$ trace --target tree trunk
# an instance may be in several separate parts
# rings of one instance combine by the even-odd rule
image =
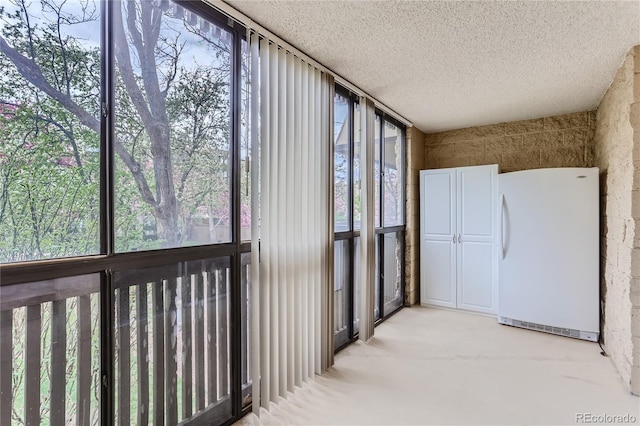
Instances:
[[[126,3],[126,20],[122,15],[123,10],[119,7],[114,8],[116,47],[116,60],[117,66],[132,102],[135,107],[149,137],[154,169],[154,178],[156,186],[156,193],[153,200],[144,200],[151,204],[158,225],[160,238],[166,241],[166,247],[174,247],[180,245],[182,238],[179,231],[179,211],[173,176],[169,121],[166,109],[166,101],[159,82],[155,52],[161,26],[162,8],[154,6],[150,1],[143,1],[140,5],[139,16],[136,2],[129,0]],[[134,47],[138,55],[144,93],[138,84],[131,62],[129,43]],[[129,34],[129,39],[125,34],[125,24]]]
[[[182,238],[180,234],[177,219],[171,216],[171,211],[167,212],[163,212],[159,213],[156,209],[155,216],[158,227],[158,238],[166,242],[162,245],[165,247],[175,247],[180,245]]]

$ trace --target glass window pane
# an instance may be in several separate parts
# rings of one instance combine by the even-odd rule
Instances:
[[[0,34],[7,44],[9,54],[0,54],[0,166],[2,172],[0,178],[0,263],[93,254],[99,253],[100,109],[100,31],[100,5],[98,1],[70,2],[33,1],[24,2],[0,2]],[[31,71],[19,70],[14,63],[35,62]]]
[[[380,302],[380,287],[382,279],[380,271],[380,255],[379,257],[380,249],[380,241],[379,235],[375,235],[375,273],[374,277],[375,297],[374,316],[376,320],[381,317],[380,308],[379,310]]]
[[[251,240],[251,181],[252,153],[251,149],[250,94],[251,89],[249,51],[248,45],[246,41],[242,39],[241,86],[241,131],[240,168],[241,174],[240,237],[242,241]]]
[[[384,275],[383,279],[384,293],[383,315],[386,316],[394,311],[402,305],[402,267],[404,256],[403,232],[392,233],[384,234]]]
[[[381,144],[381,118],[377,114],[375,117],[374,150],[374,227],[380,227],[380,202],[381,186],[380,177],[381,169],[380,165],[381,159],[380,160]]]
[[[349,114],[350,100],[336,93],[334,99],[334,189],[334,214],[335,232],[350,230],[349,181],[350,166],[349,162],[350,156],[350,137]]]
[[[335,242],[334,255],[334,330],[335,338],[334,342],[335,348],[339,348],[349,341],[349,307],[351,303],[350,287],[349,283],[350,279],[350,255],[349,251],[350,245],[350,240],[340,240]]]
[[[353,256],[354,261],[353,265],[354,271],[354,303],[353,307],[354,309],[354,322],[353,324],[354,334],[359,331],[359,322],[360,318],[359,314],[360,296],[360,249],[360,237],[355,237],[353,241],[354,241],[353,246],[354,251]]]
[[[114,12],[116,47],[116,99],[115,120],[116,140],[115,213],[116,251],[131,251],[231,241],[231,195],[230,102],[232,33],[204,20],[172,2],[148,0],[124,2]]]
[[[354,142],[353,183],[352,192],[353,190],[353,226],[354,230],[359,230],[361,222],[361,190],[360,167],[360,107],[358,103],[354,103],[354,128],[353,132]]]
[[[403,180],[404,168],[402,151],[403,145],[402,130],[390,123],[385,121],[384,132],[384,177],[383,181],[384,223],[384,227],[401,225],[404,223],[403,218],[404,201],[403,196]]]
[[[252,382],[251,359],[251,315],[252,311],[251,286],[251,253],[242,253],[240,257],[241,259],[241,273],[240,277],[241,281],[241,332],[242,346],[241,350],[242,378],[242,406],[245,407],[252,403]]]

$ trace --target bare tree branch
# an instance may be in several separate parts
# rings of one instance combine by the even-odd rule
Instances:
[[[4,53],[14,64],[21,75],[29,82],[62,105],[77,117],[86,126],[97,132],[100,132],[100,121],[87,112],[72,99],[69,95],[62,93],[53,87],[45,78],[40,68],[33,60],[26,57],[21,54],[8,44],[4,38],[0,35],[0,52]]]
[[[119,72],[128,94],[140,118],[147,128],[153,124],[153,118],[148,108],[144,95],[137,84],[130,57],[127,38],[122,25],[123,21],[121,9],[115,6],[114,11],[114,33],[116,40],[116,53],[117,64]],[[136,33],[132,34],[132,38],[137,38],[137,29]]]
[[[82,124],[98,133],[100,132],[100,121],[77,104],[69,95],[62,93],[54,88],[45,78],[39,66],[32,60],[22,55],[9,45],[4,38],[0,35],[0,52],[4,53],[14,64],[19,72],[23,77],[37,88],[49,96],[78,118]],[[157,204],[142,172],[140,166],[124,147],[120,140],[116,139],[114,145],[116,151],[132,174],[144,201],[154,206]]]
[[[171,86],[177,75],[178,69],[179,58],[182,51],[185,45],[185,43],[180,44],[178,41],[178,36],[171,44],[168,40],[168,38],[164,38],[163,41],[167,46],[166,50],[158,46],[158,50],[167,57],[170,63],[169,63],[167,75],[165,75],[165,86],[162,93],[165,98]],[[167,50],[171,50],[173,52],[168,52]]]
[[[25,22],[27,27],[27,31],[29,42],[30,55],[32,59],[35,59],[34,47],[33,34],[33,30],[30,23],[30,16],[26,5],[24,0],[21,0],[21,1],[20,5],[25,15]]]
[[[71,79],[69,73],[69,65],[68,61],[67,54],[62,37],[61,28],[62,13],[61,10],[63,6],[66,2],[66,0],[57,8],[59,9],[55,10],[57,18],[57,40],[59,44],[61,50],[61,54],[63,61],[64,80],[65,80],[66,92],[69,96],[71,93]]]

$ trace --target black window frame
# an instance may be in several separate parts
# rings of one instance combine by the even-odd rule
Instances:
[[[375,115],[379,117],[381,130],[380,134],[381,138],[379,146],[380,169],[378,175],[380,182],[378,204],[380,215],[380,224],[375,226],[375,244],[379,247],[378,256],[375,261],[379,269],[375,280],[376,290],[380,296],[376,308],[377,316],[375,322],[376,326],[400,310],[404,306],[405,292],[406,221],[406,126],[394,117],[376,107]],[[402,170],[398,172],[402,174],[402,224],[384,227],[384,131],[385,121],[397,126],[400,138]],[[348,231],[334,232],[335,241],[348,240],[348,263],[349,267],[347,288],[349,295],[348,299],[347,337],[336,335],[335,352],[339,351],[358,338],[359,334],[355,329],[355,313],[354,304],[358,303],[355,292],[355,260],[355,239],[360,237],[360,229],[355,229],[354,215],[355,187],[355,180],[352,169],[349,175],[349,194],[350,214],[349,227]],[[401,269],[401,302],[398,308],[384,315],[384,238],[386,234],[396,234],[401,236],[400,241],[402,245]],[[337,83],[334,91],[341,96],[350,100],[349,114],[348,118],[350,127],[349,140],[350,163],[352,166],[355,159],[355,139],[354,134],[359,128],[354,121],[354,110],[359,101],[359,96],[355,93]]]
[[[251,404],[244,406],[243,400],[251,390],[242,388],[241,352],[242,348],[241,287],[241,261],[243,254],[251,252],[251,243],[240,239],[241,208],[240,204],[241,190],[240,158],[241,142],[241,76],[242,42],[246,40],[246,28],[202,0],[173,0],[176,4],[227,30],[232,34],[231,77],[231,133],[230,141],[231,155],[231,241],[193,246],[166,248],[154,250],[127,252],[115,252],[114,199],[114,144],[115,56],[113,31],[114,7],[120,7],[121,1],[98,0],[100,8],[100,29],[101,35],[100,58],[100,101],[101,105],[100,126],[100,198],[99,219],[100,253],[91,255],[46,259],[0,264],[0,287],[18,285],[95,273],[100,274],[100,380],[102,384],[100,394],[100,424],[111,425],[114,421],[115,370],[114,357],[114,273],[136,269],[218,257],[230,257],[232,268],[231,277],[230,352],[230,369],[232,416],[223,420],[221,424],[231,424],[250,412]],[[185,420],[186,425],[204,420],[196,416]]]
[[[380,117],[380,177],[380,194],[379,198],[380,224],[376,227],[375,232],[376,243],[379,247],[377,260],[379,267],[379,273],[376,279],[377,290],[379,293],[378,305],[376,308],[378,315],[377,314],[375,326],[387,319],[401,309],[404,305],[406,283],[405,282],[406,232],[406,159],[405,155],[406,151],[406,126],[394,117],[381,110],[376,108],[375,112],[376,116]],[[386,121],[392,124],[398,129],[400,138],[401,154],[400,164],[402,164],[402,170],[398,172],[402,174],[402,224],[389,226],[384,226],[384,198],[385,194],[384,187],[385,142],[385,125]],[[384,279],[385,275],[384,266],[384,238],[386,234],[392,234],[397,233],[401,234],[402,250],[400,275],[401,285],[401,306],[384,316]]]

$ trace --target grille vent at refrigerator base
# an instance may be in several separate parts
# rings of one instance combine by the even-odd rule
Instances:
[[[498,321],[502,324],[538,331],[540,331],[552,334],[596,342],[599,340],[599,333],[552,326],[530,322],[523,321],[500,316]]]

